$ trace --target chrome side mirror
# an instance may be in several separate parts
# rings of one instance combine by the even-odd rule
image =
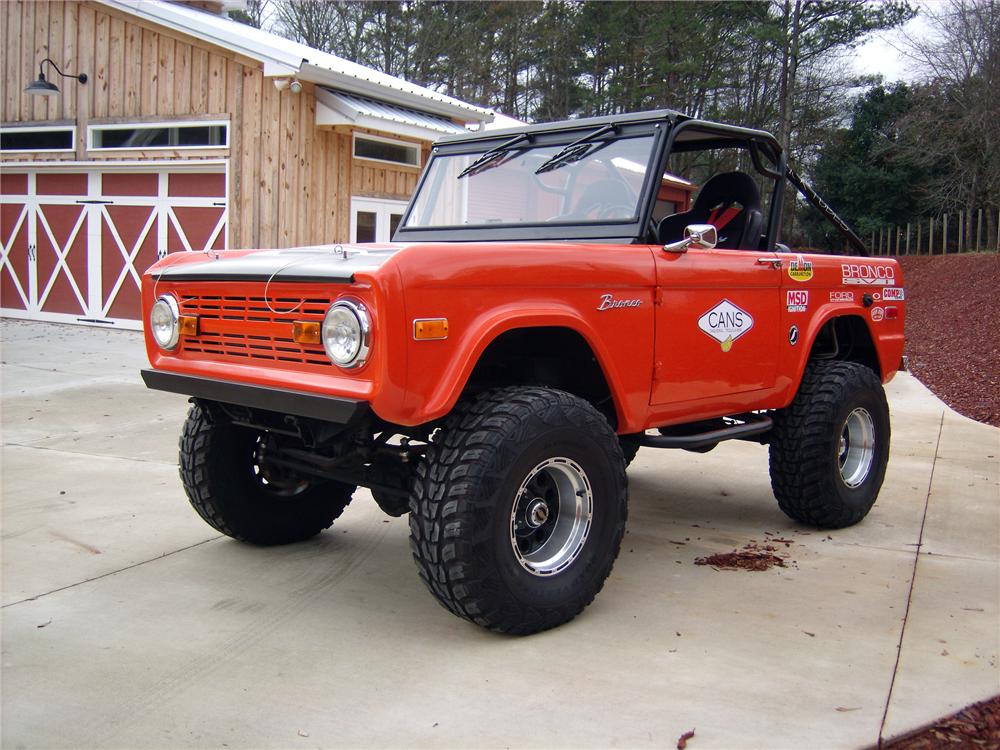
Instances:
[[[685,227],[685,238],[679,241],[665,244],[663,250],[670,253],[684,253],[691,247],[702,249],[711,249],[717,246],[718,236],[716,227],[710,224],[693,224]]]

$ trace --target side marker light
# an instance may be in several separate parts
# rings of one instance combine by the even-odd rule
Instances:
[[[414,340],[439,340],[448,338],[448,320],[444,318],[436,319],[418,319],[414,320]]]

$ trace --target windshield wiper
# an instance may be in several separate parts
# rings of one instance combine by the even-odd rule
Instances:
[[[565,164],[581,159],[590,149],[590,141],[604,134],[617,131],[617,124],[607,124],[571,143],[551,157],[535,170],[535,174],[539,174],[553,170]]]
[[[502,144],[488,151],[474,161],[457,176],[457,179],[476,173],[493,165],[508,154],[510,147],[522,141],[530,139],[530,135],[525,133],[521,133],[508,140]]]

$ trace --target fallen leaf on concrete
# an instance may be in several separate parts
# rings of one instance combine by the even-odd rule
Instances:
[[[801,631],[805,634],[810,637],[815,637],[815,633],[810,632],[806,631]]]
[[[36,626],[38,628],[43,628],[52,623],[52,619],[49,619],[49,620]]]
[[[298,730],[298,736],[306,738],[307,737],[309,737],[309,733],[306,731],[302,729]]]
[[[860,707],[836,707],[835,710],[839,712],[847,712],[859,710],[862,708]]]
[[[678,750],[682,750],[686,747],[687,741],[695,736],[695,730],[693,729],[689,731],[682,734],[679,738],[676,746]]]

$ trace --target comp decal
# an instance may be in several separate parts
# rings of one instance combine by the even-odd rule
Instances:
[[[790,261],[788,269],[788,276],[792,279],[799,282],[806,282],[813,278],[813,262],[806,260],[802,255],[798,255]]]
[[[750,313],[740,308],[728,300],[723,300],[701,316],[698,320],[698,325],[701,330],[719,343],[722,351],[729,352],[735,341],[753,328],[754,321]]]
[[[885,288],[882,293],[882,301],[892,301],[901,302],[905,300],[905,293],[903,288]]]
[[[807,311],[809,300],[809,292],[806,290],[787,290],[786,295],[786,305],[787,311],[792,313],[803,312]]]
[[[850,263],[843,263],[842,267],[842,283],[846,285],[860,285],[895,286],[895,274],[893,266],[889,265]]]

